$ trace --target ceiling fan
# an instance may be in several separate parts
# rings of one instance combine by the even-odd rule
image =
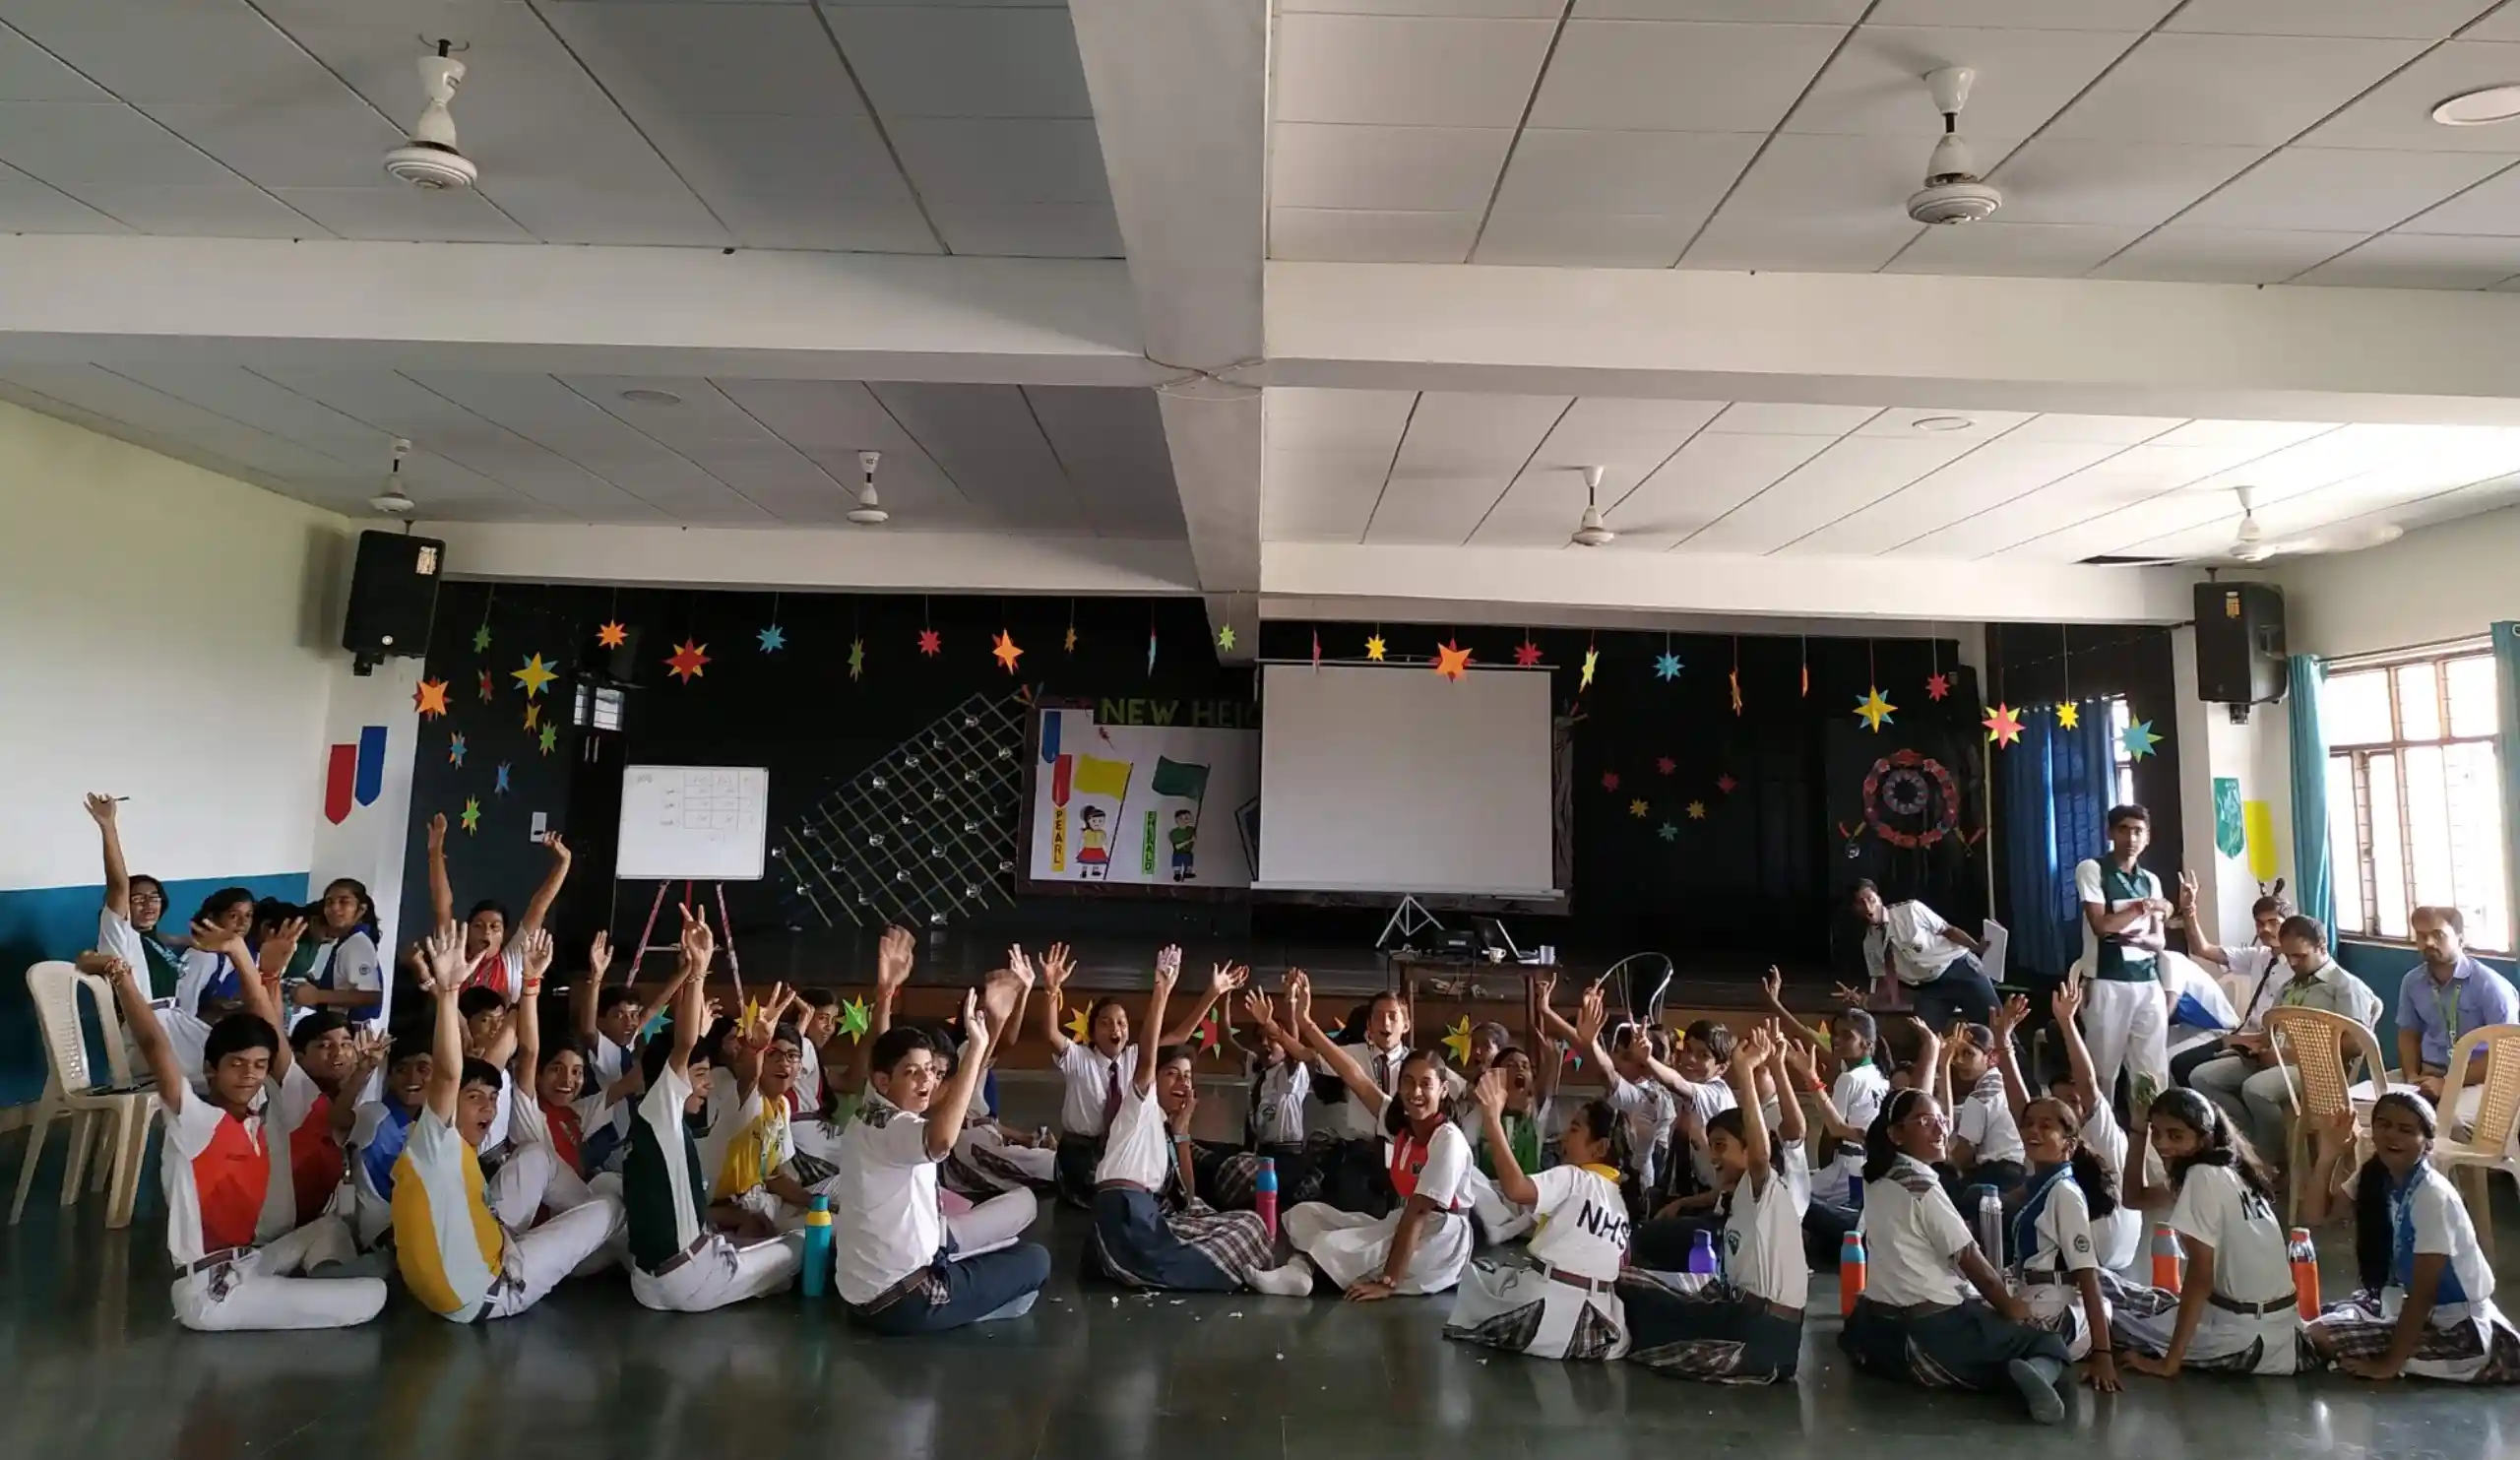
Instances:
[[[2218,553],[2141,558],[2111,556],[2102,560],[2115,564],[2157,565],[2183,562],[2199,562],[2209,564],[2256,565],[2280,556],[2299,556],[2356,551],[2384,544],[2403,537],[2403,526],[2384,521],[2353,526],[2343,526],[2283,538],[2269,538],[2254,513],[2255,488],[2243,485],[2233,488],[2243,514],[2230,544]]]

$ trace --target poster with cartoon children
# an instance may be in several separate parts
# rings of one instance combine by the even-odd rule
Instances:
[[[1253,840],[1243,825],[1257,802],[1258,737],[1255,729],[1238,727],[1101,724],[1089,709],[1056,707],[1040,710],[1031,811],[1031,848],[1019,883],[1089,883],[1147,887],[1182,884],[1221,889],[1247,888],[1253,874]],[[1211,804],[1224,810],[1222,841],[1205,837]]]

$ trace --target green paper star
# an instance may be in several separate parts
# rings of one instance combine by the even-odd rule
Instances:
[[[864,659],[864,641],[860,638],[852,640],[848,659],[848,667],[850,676],[853,681],[862,677]]]
[[[1657,830],[1658,837],[1666,843],[1675,841],[1678,834],[1678,828],[1672,822],[1665,821],[1660,824]]]
[[[2155,733],[2150,721],[2131,723],[2121,734],[2122,743],[2131,760],[2140,760],[2154,753],[2155,747],[2168,737]]]
[[[476,630],[472,640],[472,646],[476,653],[485,652],[491,644],[491,633],[485,621]]]
[[[1229,623],[1220,628],[1217,640],[1219,649],[1229,652],[1234,648],[1236,641],[1235,631]]]
[[[460,817],[460,824],[469,835],[476,832],[480,814],[477,798],[468,797]]]
[[[849,1035],[855,1044],[871,1029],[871,1015],[868,1005],[861,999],[851,997],[843,1003],[839,1027],[840,1031]]]
[[[555,726],[546,725],[540,728],[538,742],[539,752],[547,756],[556,749],[557,730]]]

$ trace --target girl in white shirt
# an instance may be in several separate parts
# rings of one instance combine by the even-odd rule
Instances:
[[[2117,1392],[2108,1289],[2117,1284],[2109,1269],[2132,1258],[2113,1258],[2108,1233],[2127,1214],[2117,1201],[2118,1172],[2125,1156],[2123,1135],[2091,1085],[2091,1066],[2074,1021],[2080,993],[2069,982],[2050,1000],[2067,1045],[2072,1073],[2040,1099],[2031,1099],[2015,1058],[2013,1033],[2028,1014],[2028,999],[2014,994],[1999,1009],[1993,1031],[2002,1080],[2030,1166],[2028,1182],[2009,1219],[2014,1280],[2036,1321],[2065,1337],[2074,1359],[2091,1361],[2086,1381],[2101,1392]]]
[[[1779,1040],[1766,1027],[1754,1027],[1740,1042],[1726,1071],[1737,1104],[1706,1122],[1706,1143],[1721,1191],[1720,1276],[1711,1282],[1699,1275],[1634,1270],[1620,1283],[1637,1345],[1630,1358],[1667,1374],[1723,1383],[1767,1383],[1796,1375],[1809,1272],[1803,1251],[1801,1216],[1783,1151],[1771,1141],[1758,1091],[1759,1071],[1782,1052]],[[1780,1102],[1795,1098],[1780,1079]]]
[[[297,1010],[334,1007],[354,1023],[383,1029],[388,1018],[387,985],[377,940],[378,921],[375,906],[365,886],[355,879],[343,878],[332,881],[314,910],[318,918],[307,930],[319,942],[306,979],[290,989],[290,1002]]]
[[[1246,1071],[1252,1079],[1245,1128],[1245,1150],[1228,1155],[1215,1163],[1206,1198],[1222,1210],[1248,1210],[1253,1207],[1262,1160],[1273,1163],[1280,1210],[1319,1197],[1321,1186],[1318,1156],[1329,1152],[1329,1136],[1321,1136],[1318,1150],[1306,1143],[1306,1103],[1313,1093],[1312,1070],[1300,1037],[1275,1020],[1276,1006],[1266,994],[1253,987],[1244,992],[1260,1042],[1260,1049],[1247,1053]],[[1224,1038],[1232,1048],[1242,1049],[1228,1018]]]
[[[2285,1234],[2274,1207],[2278,1188],[2262,1162],[2218,1108],[2194,1091],[2175,1089],[2163,1093],[2136,1122],[2136,1139],[2122,1174],[2125,1205],[2148,1212],[2166,1209],[2188,1258],[2180,1294],[2131,1287],[2117,1296],[2114,1323],[2128,1369],[2169,1379],[2187,1366],[2218,1372],[2288,1374],[2298,1370],[2300,1328]],[[2172,1185],[2167,1189],[2144,1180],[2147,1149],[2159,1150]]]
[[[2355,1147],[2351,1112],[2342,1112],[2337,1127],[2318,1131],[2320,1178],[2312,1190],[2310,1222],[2322,1221],[2332,1193],[2349,1201],[2361,1292],[2324,1309],[2305,1329],[2316,1354],[2357,1377],[2384,1381],[2410,1375],[2453,1382],[2501,1384],[2520,1382],[2520,1333],[2492,1302],[2495,1280],[2464,1202],[2447,1175],[2429,1164],[2437,1121],[2430,1105],[2402,1092],[2379,1096],[2369,1117],[2372,1156],[2356,1168],[2350,1160]]]
[[[1349,1052],[1332,1042],[1311,1019],[1309,978],[1291,969],[1286,989],[1292,1018],[1307,1045],[1360,1102],[1380,1115],[1390,1145],[1389,1180],[1402,1205],[1380,1219],[1338,1209],[1325,1202],[1305,1202],[1287,1211],[1281,1220],[1287,1239],[1354,1301],[1445,1292],[1458,1282],[1476,1246],[1469,1215],[1469,1177],[1474,1169],[1468,1140],[1445,1113],[1447,1098],[1442,1069],[1433,1053],[1412,1049],[1398,1062],[1396,1095],[1386,1095]]]

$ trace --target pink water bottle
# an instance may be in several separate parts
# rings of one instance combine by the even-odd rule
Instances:
[[[1276,1241],[1279,1230],[1279,1186],[1274,1158],[1260,1157],[1254,1191],[1254,1211],[1262,1221],[1272,1243]]]

